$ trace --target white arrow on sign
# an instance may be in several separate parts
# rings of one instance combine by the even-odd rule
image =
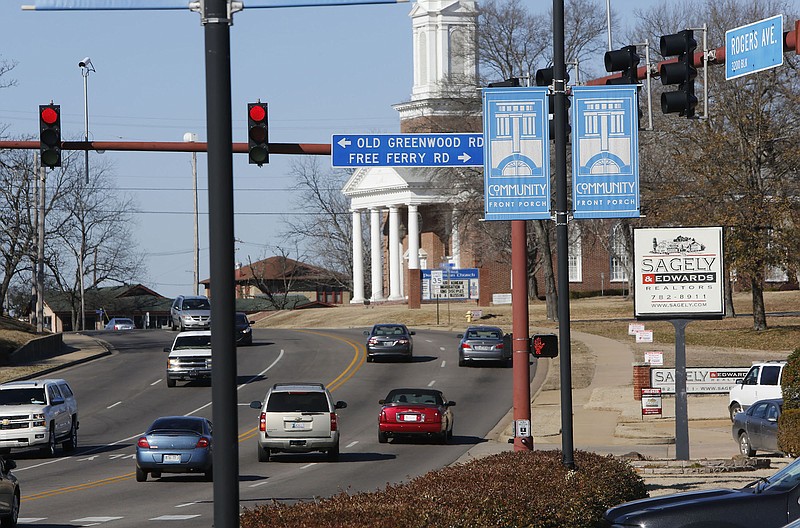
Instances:
[[[350,140],[346,138],[342,138],[338,143],[342,148],[347,148],[351,143],[351,141]]]
[[[464,163],[465,163],[471,159],[471,155],[470,157],[467,153],[462,153],[462,154],[458,156],[458,159]]]

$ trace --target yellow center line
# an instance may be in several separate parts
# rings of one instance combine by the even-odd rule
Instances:
[[[347,367],[333,380],[327,384],[328,389],[332,392],[341,386],[352,377],[365,362],[365,346],[334,335],[306,330],[296,330],[299,332],[303,332],[339,340],[351,346],[355,351],[353,358]],[[23,496],[21,502],[31,501],[67,493],[89,489],[133,478],[135,473],[126,474],[77,485],[65,487]],[[259,429],[255,427],[238,435],[240,443],[257,435]]]

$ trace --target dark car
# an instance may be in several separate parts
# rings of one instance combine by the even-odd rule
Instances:
[[[391,390],[385,398],[378,401],[382,406],[379,418],[378,439],[379,443],[386,443],[390,437],[406,436],[417,437],[430,437],[438,440],[442,443],[447,443],[453,434],[453,424],[454,420],[451,408],[457,404],[453,401],[448,401],[440,390],[428,389],[401,388]]]
[[[680,528],[684,527],[701,528],[779,528],[800,517],[800,505],[797,500],[800,495],[800,458],[768,478],[761,478],[740,489],[718,489],[688,492],[628,502],[607,510],[598,526],[602,528]]]
[[[512,362],[511,347],[506,348],[504,344],[504,333],[500,328],[491,326],[470,326],[464,333],[457,336],[461,339],[458,351],[458,364],[461,368],[469,364],[490,362],[495,363],[501,363],[510,366]]]
[[[365,331],[364,335],[369,337],[366,344],[367,357],[367,361],[371,362],[380,357],[398,357],[407,362],[413,361],[413,341],[412,337],[415,333],[402,324],[375,324],[371,331]]]
[[[212,459],[212,424],[208,419],[194,416],[168,416],[157,418],[144,434],[138,439],[136,449],[136,482],[145,482],[149,473],[155,478],[160,478],[162,473],[202,473],[207,481],[213,480]]]
[[[777,422],[782,410],[783,399],[769,399],[755,402],[744,412],[736,413],[732,427],[732,437],[738,443],[740,453],[745,456],[754,456],[758,450],[776,453],[780,453],[777,442],[778,426]]]
[[[236,341],[237,345],[252,345],[252,331],[251,326],[255,322],[249,320],[246,314],[242,312],[235,312],[235,327]]]
[[[17,477],[10,471],[16,468],[15,460],[0,458],[0,525],[3,528],[14,528],[17,524],[20,508],[21,494]]]

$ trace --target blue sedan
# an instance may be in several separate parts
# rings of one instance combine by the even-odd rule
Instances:
[[[203,417],[183,416],[168,416],[156,419],[144,435],[138,439],[136,450],[136,482],[145,482],[149,473],[155,478],[160,478],[162,473],[202,473],[207,481],[213,480],[212,462],[212,423]]]

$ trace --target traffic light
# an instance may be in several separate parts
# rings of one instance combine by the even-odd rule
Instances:
[[[268,105],[265,103],[248,103],[248,149],[249,163],[254,164],[261,165],[269,162],[268,129]]]
[[[663,85],[678,84],[678,90],[662,93],[661,98],[662,113],[679,113],[680,116],[693,117],[697,99],[695,95],[694,82],[697,72],[693,65],[694,52],[697,46],[692,30],[687,29],[675,34],[660,36],[660,50],[663,57],[678,55],[677,62],[662,64],[660,68],[660,76]]]
[[[605,68],[607,72],[622,72],[620,77],[606,80],[606,85],[634,84],[638,84],[638,66],[640,58],[636,50],[636,46],[630,45],[617,50],[609,51],[604,54],[604,58]]]
[[[554,334],[536,334],[530,338],[531,340],[531,352],[533,356],[538,358],[541,357],[554,358],[558,356],[558,337]]]
[[[60,118],[60,105],[49,104],[49,105],[39,105],[40,143],[40,157],[42,165],[50,168],[61,167],[61,141]]]
[[[520,78],[515,77],[511,77],[511,78],[501,81],[487,84],[489,88],[504,87],[521,87],[521,82]]]

